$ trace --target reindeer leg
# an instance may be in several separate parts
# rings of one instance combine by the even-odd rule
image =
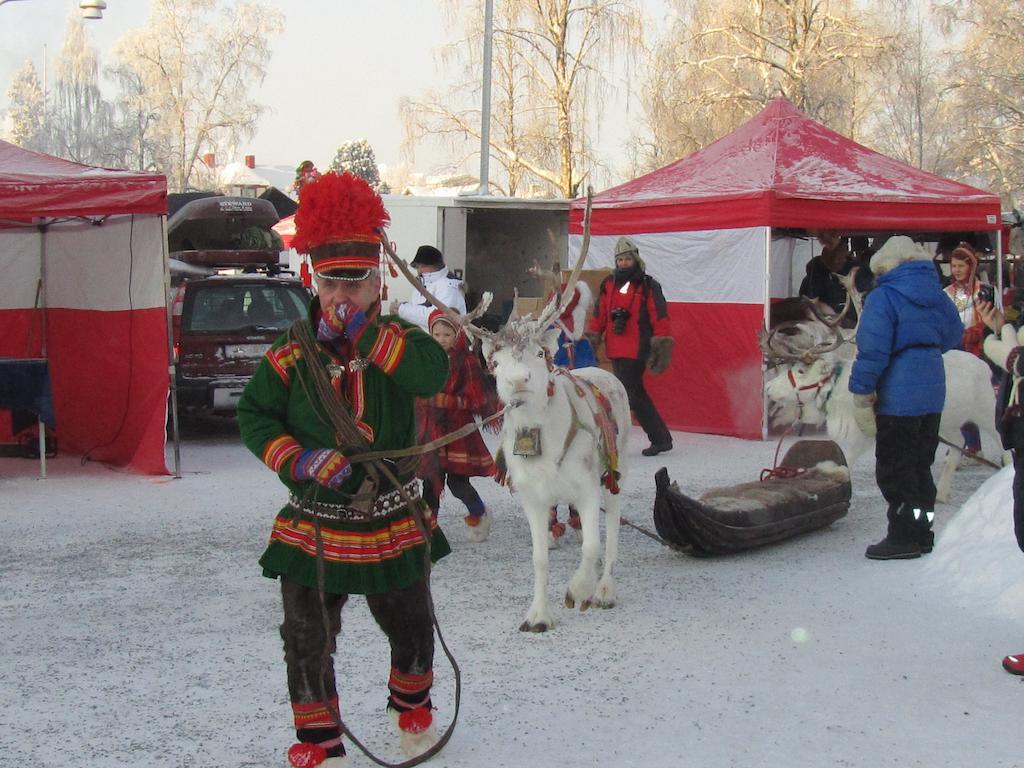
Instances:
[[[620,524],[620,504],[619,497],[605,490],[604,495],[606,529],[605,533],[606,541],[603,573],[597,587],[594,603],[598,608],[610,608],[615,605],[617,598],[615,584],[612,572],[614,564],[617,558]]]
[[[524,621],[519,628],[522,632],[544,632],[554,626],[553,614],[547,597],[548,565],[548,547],[547,543],[549,511],[547,506],[540,504],[530,504],[524,497],[523,508],[529,524],[531,534],[534,570],[534,591],[533,600]]]
[[[569,584],[565,598],[565,606],[572,609],[579,600],[581,611],[585,611],[591,606],[597,583],[596,572],[600,541],[600,533],[598,515],[599,510],[597,497],[595,495],[589,498],[577,500],[577,506],[580,517],[582,534],[581,561]]]

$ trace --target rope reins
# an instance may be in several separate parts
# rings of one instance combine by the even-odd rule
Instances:
[[[777,442],[773,462],[773,467],[769,468],[763,468],[759,477],[759,481],[764,482],[770,479],[790,479],[801,475],[806,472],[806,468],[799,467],[779,466],[778,460],[783,440],[792,432],[795,426],[799,422],[799,418],[793,421],[782,433]]]

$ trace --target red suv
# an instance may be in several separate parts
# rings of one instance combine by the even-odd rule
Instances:
[[[210,196],[188,201],[178,209],[168,221],[168,236],[173,274],[182,281],[177,284],[172,305],[177,372],[176,381],[179,403],[185,410],[232,414],[242,391],[269,345],[296,320],[305,316],[311,295],[298,278],[281,275],[279,266],[280,242],[270,228],[278,219],[277,212],[267,200]]]
[[[178,400],[184,409],[231,414],[242,391],[270,344],[297,319],[306,316],[310,295],[298,279],[262,274],[220,275],[186,281],[180,287],[175,307]]]

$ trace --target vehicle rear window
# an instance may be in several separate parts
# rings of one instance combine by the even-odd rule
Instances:
[[[190,292],[191,306],[186,305],[182,324],[184,332],[223,332],[241,330],[253,330],[282,331],[290,327],[293,321],[306,315],[309,297],[302,288],[279,284],[255,285],[198,286]]]

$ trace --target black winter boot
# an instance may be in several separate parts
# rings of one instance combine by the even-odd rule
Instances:
[[[934,533],[931,529],[934,519],[934,508],[915,508],[908,505],[904,505],[903,513],[907,515],[912,522],[922,554],[930,553],[934,546]]]
[[[870,559],[880,560],[901,559],[911,559],[920,557],[922,551],[918,538],[918,531],[915,525],[913,517],[907,505],[899,506],[891,504],[887,513],[888,521],[888,528],[886,537],[876,544],[868,546],[865,552],[865,556]]]

